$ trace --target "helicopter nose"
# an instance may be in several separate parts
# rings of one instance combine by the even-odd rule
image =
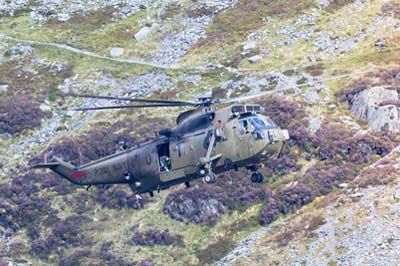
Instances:
[[[266,130],[266,138],[263,139],[264,143],[263,144],[263,148],[261,154],[264,158],[268,158],[280,152],[282,149],[284,142],[289,139],[288,131],[287,130],[277,129],[273,129],[271,130]]]

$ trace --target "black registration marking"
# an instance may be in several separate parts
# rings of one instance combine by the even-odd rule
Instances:
[[[110,175],[112,171],[113,172],[120,172],[124,171],[124,163],[115,163],[115,164],[104,166],[99,167],[94,169],[93,172],[94,176],[99,176]]]
[[[109,170],[108,166],[101,166],[103,167],[95,168],[94,171],[94,175],[96,176],[109,174],[110,170]]]

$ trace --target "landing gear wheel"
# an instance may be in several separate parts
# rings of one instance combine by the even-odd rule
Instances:
[[[203,180],[207,183],[215,183],[216,179],[216,175],[213,173],[209,173],[205,176],[204,176]]]
[[[262,174],[259,172],[254,172],[251,176],[251,181],[254,183],[261,183],[263,180],[264,179]]]

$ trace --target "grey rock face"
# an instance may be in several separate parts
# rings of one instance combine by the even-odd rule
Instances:
[[[27,0],[14,0],[12,1],[0,1],[0,13],[4,12],[6,14],[10,16],[13,16],[16,10],[23,8],[24,8],[28,5],[29,1]]]
[[[212,9],[216,12],[210,15],[205,15],[197,17],[189,17],[185,16],[179,21],[179,25],[182,29],[177,32],[172,32],[168,29],[161,28],[161,31],[166,33],[160,38],[158,50],[151,61],[167,65],[172,64],[176,64],[178,60],[186,54],[187,50],[195,44],[199,39],[204,37],[208,26],[213,20],[216,14],[228,8],[232,7],[236,4],[236,0],[222,1],[215,1],[203,0],[198,6],[208,9]]]
[[[385,101],[395,101],[399,99],[398,91],[388,89],[381,87],[374,87],[362,91],[355,96],[352,103],[350,109],[354,115],[363,120],[367,120],[370,128],[377,131],[390,131],[395,133],[400,132],[400,112],[399,107],[392,105],[383,106],[379,106],[379,104]]]
[[[141,41],[145,39],[147,37],[155,30],[156,26],[156,24],[154,24],[150,27],[146,26],[140,29],[134,36],[137,41]]]
[[[376,106],[369,109],[368,116],[368,123],[369,127],[376,131],[388,131],[396,133],[400,133],[400,108],[394,105],[388,105],[384,106]]]
[[[366,120],[368,117],[368,112],[371,107],[379,105],[381,102],[389,100],[398,100],[398,95],[397,91],[393,90],[389,90],[382,87],[375,87],[368,89],[364,90],[354,97],[353,102],[350,108],[354,115],[361,119]]]
[[[28,45],[18,44],[9,48],[9,49],[4,52],[4,56],[7,57],[8,57],[12,60],[22,58],[28,55],[30,55],[34,53],[35,52],[34,48]]]

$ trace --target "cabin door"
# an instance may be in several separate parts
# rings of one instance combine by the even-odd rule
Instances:
[[[251,152],[252,136],[251,132],[252,132],[250,121],[247,119],[242,119],[237,121],[237,131],[236,131],[238,135],[236,143],[237,143],[236,148],[236,153],[238,156],[240,161],[241,160],[246,159],[250,157]]]

